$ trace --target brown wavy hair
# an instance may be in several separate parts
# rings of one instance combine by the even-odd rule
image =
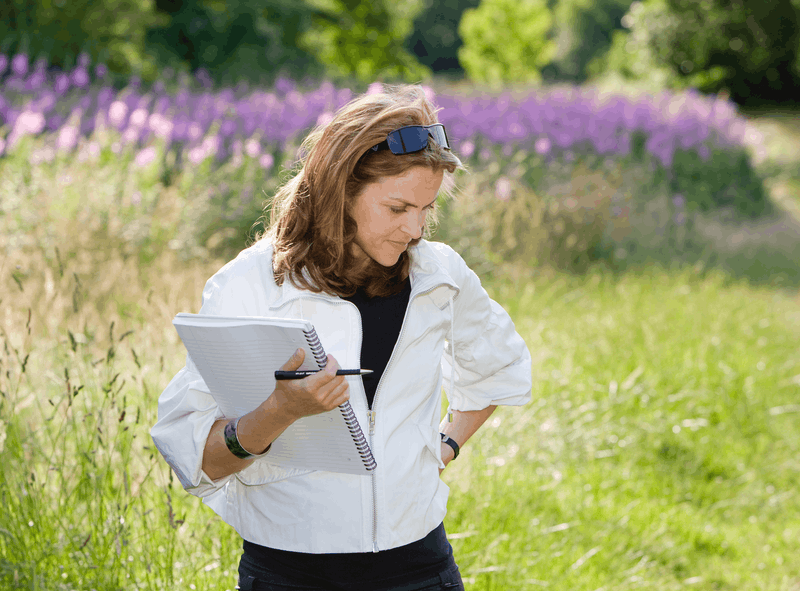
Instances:
[[[409,270],[409,255],[405,251],[393,267],[385,267],[371,259],[359,260],[351,252],[357,229],[350,212],[355,200],[368,185],[421,166],[445,173],[442,192],[446,194],[454,187],[452,174],[463,166],[457,156],[430,139],[425,150],[405,155],[395,155],[388,150],[374,152],[369,149],[386,139],[388,132],[407,125],[429,125],[438,122],[435,107],[418,84],[386,87],[379,93],[361,95],[340,109],[329,123],[317,126],[305,139],[300,148],[299,172],[279,189],[265,211],[270,220],[265,234],[258,238],[270,240],[274,246],[273,267],[276,283],[281,284],[287,279],[297,286],[315,292],[325,292],[344,297],[352,295],[362,286],[369,297],[390,295],[400,290]],[[435,223],[435,211],[426,225],[427,234]]]

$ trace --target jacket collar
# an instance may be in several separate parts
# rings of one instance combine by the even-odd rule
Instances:
[[[457,295],[460,289],[437,256],[429,242],[422,240],[418,244],[409,249],[411,260],[410,272],[412,283],[411,299],[420,294],[427,294],[440,309],[444,308],[451,296]],[[301,298],[317,298],[332,301],[342,301],[339,297],[324,293],[314,293],[297,287],[292,282],[287,280],[280,286],[276,285],[275,296],[270,302],[270,309],[276,309],[290,301]],[[268,251],[268,261],[272,260],[272,247]]]

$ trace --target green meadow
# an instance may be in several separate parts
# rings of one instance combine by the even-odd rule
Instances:
[[[770,589],[800,590],[800,399],[800,303],[797,258],[782,261],[783,280],[776,285],[736,270],[733,254],[725,270],[716,270],[707,256],[688,262],[611,268],[598,261],[575,273],[541,264],[503,267],[486,276],[485,287],[512,315],[533,356],[533,400],[527,407],[500,408],[442,475],[452,490],[445,524],[468,590]],[[137,193],[127,170],[105,155],[97,164],[62,159],[38,168],[11,157],[0,160],[0,586],[12,590],[234,589],[240,547],[237,535],[198,500],[184,492],[152,445],[148,430],[155,420],[157,396],[184,362],[184,350],[170,322],[176,311],[197,311],[204,280],[226,261],[221,255],[182,248],[196,213],[180,179],[165,189],[152,181]],[[773,189],[784,187],[785,211],[797,205],[792,165],[766,155],[764,166],[775,165]],[[475,170],[460,199],[465,202],[482,176]],[[479,264],[493,263],[488,252],[471,257]],[[740,231],[742,226],[717,226],[719,232]]]

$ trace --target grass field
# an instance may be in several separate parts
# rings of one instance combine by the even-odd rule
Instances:
[[[527,407],[500,409],[443,476],[453,490],[446,525],[469,589],[619,588],[796,589],[800,582],[800,516],[797,394],[800,387],[800,306],[796,295],[729,282],[724,276],[654,273],[616,279],[600,274],[542,277],[517,284],[500,280],[487,287],[509,309],[534,356],[534,401]],[[148,441],[158,392],[182,363],[181,348],[168,323],[173,311],[194,309],[207,267],[152,269],[148,277],[122,262],[110,270],[120,291],[115,301],[75,303],[76,277],[45,266],[44,282],[30,278],[20,286],[9,277],[10,259],[4,262],[3,451],[0,581],[5,589],[164,589],[178,581],[195,589],[232,589],[239,548],[234,532],[174,483]]]
[[[452,489],[445,523],[469,591],[520,589],[731,589],[800,591],[800,439],[798,431],[800,380],[800,297],[796,289],[757,286],[731,275],[691,267],[669,271],[652,268],[624,274],[593,271],[580,275],[525,271],[493,278],[485,287],[510,311],[534,358],[533,401],[523,408],[500,408],[442,476]],[[204,281],[224,260],[180,259],[178,251],[147,243],[144,253],[115,238],[136,211],[126,202],[112,206],[101,220],[86,213],[81,204],[113,199],[111,185],[125,186],[125,173],[106,181],[88,170],[70,185],[70,201],[62,201],[37,171],[0,175],[0,503],[0,589],[23,590],[233,589],[240,548],[236,534],[175,482],[149,439],[159,393],[184,361],[183,349],[169,321],[177,311],[197,311]],[[168,199],[146,212],[170,234],[178,205]],[[793,179],[790,162],[775,169],[779,178]]]

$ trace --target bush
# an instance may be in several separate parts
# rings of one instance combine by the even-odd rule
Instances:
[[[449,243],[481,274],[490,276],[514,267],[530,269],[545,265],[572,272],[584,272],[596,261],[609,227],[613,202],[619,180],[616,171],[593,170],[579,163],[570,174],[562,175],[546,190],[533,190],[521,180],[500,174],[497,166],[470,175],[465,181],[464,196],[445,205],[437,238]]]

